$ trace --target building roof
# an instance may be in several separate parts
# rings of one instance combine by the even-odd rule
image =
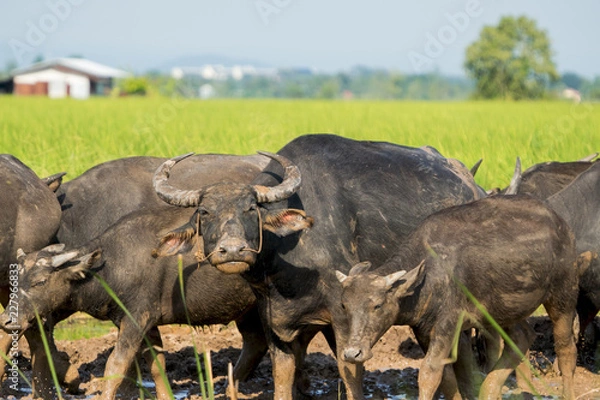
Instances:
[[[26,74],[46,69],[55,68],[65,68],[72,71],[97,78],[122,78],[130,75],[128,72],[98,63],[90,60],[79,58],[57,58],[50,60],[44,61],[33,64],[27,67],[17,69],[12,71],[11,74],[13,77],[19,75]]]

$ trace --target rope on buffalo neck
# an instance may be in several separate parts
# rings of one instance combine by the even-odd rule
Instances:
[[[198,249],[195,254],[195,257],[198,263],[198,268],[200,268],[200,264],[208,259],[212,256],[220,251],[219,249],[216,249],[207,255],[204,254],[203,245],[203,240],[200,234],[200,215],[198,215],[196,226],[196,241]],[[262,220],[262,216],[259,208],[257,208],[258,217],[259,233],[259,246],[257,250],[245,247],[241,251],[248,251],[253,252],[259,254],[262,250],[263,243]]]

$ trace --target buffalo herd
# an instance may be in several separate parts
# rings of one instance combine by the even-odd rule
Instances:
[[[431,399],[440,393],[447,399],[474,398],[497,399],[509,374],[519,366],[534,337],[526,319],[542,304],[552,322],[557,365],[562,375],[564,399],[573,399],[577,346],[600,309],[600,166],[594,155],[578,161],[540,163],[521,173],[519,163],[509,187],[487,191],[475,183],[474,173],[457,160],[445,157],[432,147],[413,148],[385,142],[356,141],[327,133],[299,136],[275,153],[262,152],[249,156],[188,154],[171,159],[136,157],[108,161],[61,185],[62,173],[42,179],[12,155],[0,155],[0,299],[5,309],[0,319],[1,370],[10,379],[17,364],[9,364],[13,342],[24,334],[31,348],[33,387],[36,396],[48,399],[56,397],[55,378],[69,391],[77,392],[79,373],[55,347],[51,335],[54,324],[79,311],[114,323],[119,330],[118,340],[106,363],[102,398],[116,399],[138,353],[145,355],[160,399],[170,398],[158,326],[171,323],[201,325],[236,323],[244,343],[233,373],[234,380],[252,379],[253,370],[268,351],[271,358],[275,399],[293,399],[306,395],[310,378],[304,366],[308,343],[321,332],[334,352],[347,399],[363,399],[363,363],[372,356],[371,348],[392,325],[409,325],[426,354],[418,374],[419,398]],[[474,384],[475,368],[488,374],[481,384]],[[486,353],[487,366],[475,362],[474,351]],[[502,346],[501,332],[511,337]],[[56,367],[52,375],[48,355]]]

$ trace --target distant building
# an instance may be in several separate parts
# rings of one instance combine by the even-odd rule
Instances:
[[[571,88],[567,88],[563,90],[561,94],[564,99],[567,99],[572,101],[575,103],[580,103],[582,98],[581,99],[581,94],[578,90]]]
[[[13,94],[21,96],[36,95],[47,96],[51,98],[59,98],[70,97],[80,99],[86,99],[91,95],[108,95],[112,89],[115,79],[131,75],[125,71],[114,68],[85,59],[75,58],[59,58],[37,63],[25,68],[17,69],[12,72],[13,88]]]
[[[215,97],[216,93],[215,89],[212,85],[207,83],[208,84],[203,84],[199,89],[199,97],[202,99],[207,99]]]
[[[229,67],[218,64],[206,64],[199,67],[176,67],[171,70],[171,76],[176,79],[181,79],[186,76],[198,76],[206,80],[223,81],[229,79],[240,80],[247,76],[254,76],[277,77],[277,70],[273,68],[260,68],[249,65],[236,65]]]
[[[345,100],[350,100],[354,99],[354,95],[352,91],[348,90],[344,90],[342,93],[342,99]]]

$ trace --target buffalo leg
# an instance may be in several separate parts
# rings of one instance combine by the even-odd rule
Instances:
[[[462,374],[468,374],[469,367],[465,364],[468,360],[464,360],[463,356],[472,357],[470,343],[468,343],[468,349],[465,350],[460,347],[457,362],[452,367],[447,365],[447,358],[450,354],[452,346],[451,340],[438,343],[440,349],[436,350],[441,354],[440,359],[439,367],[442,371],[441,376],[435,384],[435,386],[429,386],[427,390],[431,391],[431,394],[425,394],[425,396],[429,395],[433,397],[439,386],[446,399],[450,399],[457,400],[461,399],[461,392],[459,391],[458,376],[463,384],[465,380],[469,383],[464,387],[466,394],[473,390],[470,387],[471,384],[469,376]],[[421,388],[421,381],[425,381],[430,379],[427,375],[430,371],[425,364],[428,355],[434,355],[430,351],[430,340],[427,333],[424,333],[418,330],[414,330],[415,337],[422,349],[426,351],[426,357],[422,362],[419,374],[419,388]],[[448,350],[441,350],[442,345],[446,346]],[[421,377],[422,372],[426,375]]]
[[[517,384],[519,388],[525,391],[530,390],[532,382],[532,370],[528,360],[529,360],[529,349],[535,340],[537,335],[536,333],[526,321],[519,325],[524,332],[527,338],[527,343],[528,343],[526,351],[524,351],[524,358],[518,366],[517,365],[516,372]]]
[[[40,396],[44,398],[53,398],[55,395],[55,385],[51,373],[48,357],[42,341],[40,332],[37,326],[33,326],[24,333],[30,348],[32,368],[32,378],[33,390]],[[59,383],[66,384],[68,393],[77,393],[79,389],[80,377],[77,369],[71,365],[69,357],[66,353],[58,351],[54,342],[52,333],[52,329],[44,325],[45,335],[47,339],[51,357],[57,376]]]
[[[459,391],[464,398],[471,399],[475,398],[475,392],[473,379],[478,369],[475,360],[471,343],[471,338],[464,330],[460,335],[458,346],[458,354],[456,362],[453,365],[453,370]],[[442,391],[448,384],[450,393],[445,393],[445,397],[452,396],[452,389],[450,379],[446,379],[449,383],[443,384]],[[442,381],[444,383],[444,377]]]
[[[522,355],[526,353],[530,345],[530,341],[528,333],[529,327],[526,321],[524,321],[514,327],[506,330],[506,332],[520,351],[516,352],[510,345],[505,344],[504,349],[500,358],[492,370],[485,379],[480,390],[480,394],[479,399],[491,399],[495,400],[500,398],[502,386],[513,370],[518,366],[522,359]]]
[[[306,353],[308,342],[308,337],[312,338],[317,333],[313,331],[302,332],[298,338],[289,343],[281,342],[278,338],[273,341],[270,347],[275,390],[274,399],[293,399],[296,395],[296,389],[300,386],[301,392],[308,389],[309,380],[304,374],[304,357]]]
[[[72,313],[70,313],[60,315],[52,314],[48,316],[46,324],[44,326],[49,345],[50,351],[52,355],[57,375],[58,381],[65,386],[68,393],[73,394],[79,394],[80,377],[78,369],[70,363],[70,357],[64,352],[59,351],[56,347],[53,334],[54,326],[59,322],[67,318]]]
[[[143,339],[144,332],[132,321],[128,317],[124,317],[120,325],[118,340],[106,363],[104,376],[107,380],[104,393],[103,398],[108,399],[112,399],[116,398],[117,392],[123,381],[127,377],[127,373],[137,354]]]
[[[146,337],[149,343],[153,347],[153,352],[148,348],[144,348],[143,355],[150,369],[152,377],[156,386],[156,397],[159,399],[169,399],[170,397],[168,387],[168,381],[165,383],[166,375],[166,364],[165,357],[162,351],[162,341],[158,327],[153,327],[147,332]]]
[[[419,398],[425,400],[429,400],[433,399],[437,390],[440,385],[445,394],[448,393],[449,398],[458,399],[460,395],[454,372],[448,364],[448,359],[452,349],[452,336],[440,334],[432,338],[429,342],[425,358],[422,361],[418,376]],[[444,329],[434,328],[433,331],[448,332],[454,332],[456,328],[451,326],[456,324],[447,324],[449,329]]]
[[[290,400],[294,398],[294,383],[296,363],[293,351],[286,345],[280,342],[276,344],[274,342],[270,347],[274,384],[274,400]]]
[[[308,391],[310,387],[310,380],[306,372],[305,364],[305,360],[308,346],[310,342],[319,331],[316,326],[315,329],[309,328],[305,329],[292,344],[292,348],[294,352],[295,366],[295,374],[294,383],[295,389],[304,395],[308,395]]]
[[[482,366],[483,372],[487,374],[491,371],[497,363],[501,356],[502,352],[502,340],[500,334],[494,330],[487,332],[482,332],[478,341],[478,346],[483,347],[485,362]]]
[[[256,311],[250,311],[236,322],[237,327],[242,337],[243,342],[241,353],[236,363],[233,371],[234,379],[244,381],[252,374],[269,348],[268,347],[262,324]]]
[[[581,346],[583,343],[587,329],[593,321],[598,312],[598,308],[585,296],[580,293],[577,303],[577,313],[579,317],[580,326],[580,330],[578,340],[578,344]],[[595,343],[592,343],[592,347],[595,347]]]
[[[553,323],[554,345],[558,360],[558,365],[562,375],[563,385],[563,398],[568,399],[574,399],[574,375],[576,366],[577,352],[575,341],[575,336],[573,330],[573,322],[575,317],[574,312],[565,312],[560,309],[560,304],[557,308],[552,304],[544,304],[548,314]]]
[[[48,357],[43,345],[39,330],[37,326],[31,326],[24,334],[29,344],[31,356],[32,374],[32,389],[35,395],[44,399],[53,399],[56,395],[56,389],[51,375]],[[57,359],[53,357],[53,361]]]

